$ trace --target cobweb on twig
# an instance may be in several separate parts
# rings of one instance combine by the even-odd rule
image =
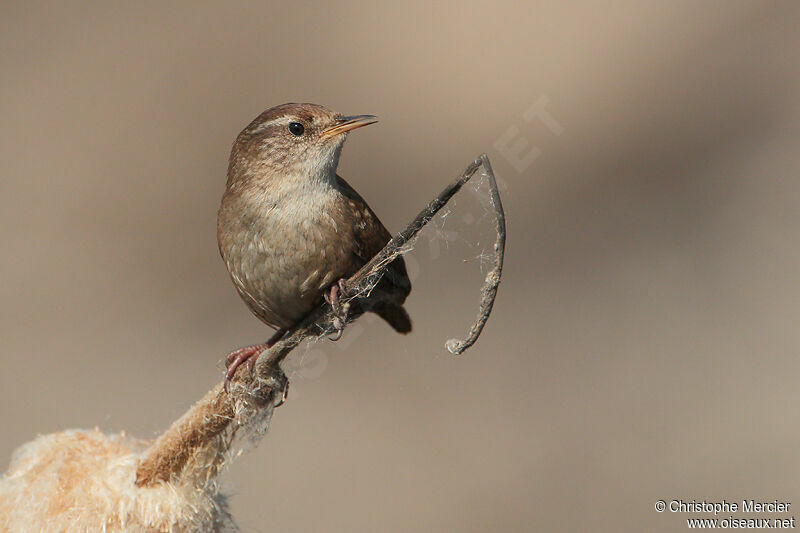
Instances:
[[[481,274],[485,274],[494,262],[495,255],[492,250],[493,240],[496,235],[492,217],[494,211],[489,189],[489,183],[485,169],[482,166],[464,188],[464,193],[453,199],[434,217],[421,233],[421,239],[426,242],[429,259],[434,260],[445,254],[459,258],[462,263],[477,264]]]
[[[460,353],[475,341],[488,317],[500,277],[505,236],[505,224],[496,183],[487,160],[464,187],[464,192],[449,202],[421,232],[422,238],[427,244],[427,258],[422,257],[432,269],[449,281],[453,278],[482,278],[481,299],[482,303],[478,319],[471,329],[468,338],[461,341],[452,338],[444,345],[452,353]],[[422,245],[420,251],[425,252]]]

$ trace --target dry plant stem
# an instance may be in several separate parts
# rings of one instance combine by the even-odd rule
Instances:
[[[171,426],[169,430],[159,437],[154,444],[150,447],[138,466],[136,484],[140,486],[146,486],[161,481],[166,481],[182,471],[190,456],[199,448],[210,442],[224,431],[234,418],[235,407],[223,390],[222,384],[218,384]]]
[[[481,303],[476,321],[470,329],[466,338],[462,339],[451,339],[447,341],[446,348],[452,353],[457,355],[462,353],[476,342],[492,310],[498,287],[501,280],[505,246],[506,232],[505,217],[496,181],[488,157],[484,153],[480,159],[488,176],[490,199],[494,209],[496,228],[496,239],[494,247],[494,266],[488,273],[481,291]]]
[[[237,429],[247,423],[246,419],[239,420],[237,415],[243,407],[272,408],[276,399],[281,398],[285,380],[278,364],[306,338],[331,332],[333,315],[329,305],[324,303],[310,313],[296,326],[290,329],[282,339],[259,356],[251,375],[245,365],[235,373],[229,392],[225,392],[221,383],[216,386],[191,408],[147,450],[138,467],[136,485],[147,486],[163,481],[184,482],[205,482],[214,477],[224,462],[225,454]],[[496,261],[484,287],[480,314],[467,339],[461,342],[457,353],[461,353],[476,341],[491,310],[501,274],[505,234],[504,216],[488,157],[484,154],[469,165],[458,179],[450,184],[373,258],[345,282],[343,299],[362,296],[384,272],[391,262],[406,251],[405,247],[465,183],[483,166],[489,178],[492,200],[496,214],[498,236],[495,248]],[[191,473],[186,465],[196,456],[203,456],[202,465],[206,471],[198,477],[197,464]]]

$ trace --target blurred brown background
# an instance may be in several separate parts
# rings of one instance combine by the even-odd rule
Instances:
[[[656,499],[782,499],[800,507],[800,422],[797,418],[800,328],[800,110],[799,9],[790,2],[629,3],[613,7],[552,3],[347,4],[255,3],[3,3],[0,19],[0,333],[3,367],[0,377],[0,457],[5,465],[15,447],[39,434],[81,426],[153,437],[220,378],[224,353],[270,334],[239,301],[218,254],[214,228],[230,145],[238,131],[263,109],[287,101],[313,101],[346,113],[377,113],[382,123],[351,135],[339,169],[395,231],[476,155],[487,150],[504,182],[509,231],[506,270],[493,317],[476,347],[458,359],[443,351],[444,340],[462,333],[474,316],[479,278],[454,250],[437,253],[423,240],[413,258],[417,275],[408,305],[417,330],[405,339],[378,322],[362,321],[337,344],[323,342],[296,353],[292,394],[259,447],[240,458],[225,479],[237,521],[244,531],[683,531],[685,515],[654,512]],[[550,123],[525,114],[533,105],[545,103]],[[451,227],[467,237],[472,229],[456,216]]]

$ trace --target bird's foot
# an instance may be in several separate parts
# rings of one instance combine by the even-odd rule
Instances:
[[[247,362],[252,373],[254,363],[257,358],[256,356],[268,348],[268,344],[256,344],[237,349],[226,356],[226,366],[225,387],[231,379],[240,365]]]
[[[265,343],[252,345],[241,348],[229,353],[226,357],[226,366],[225,387],[227,391],[228,384],[241,364],[247,362],[252,376],[254,365],[258,355],[270,348],[284,336],[287,330],[284,328],[279,328]],[[281,401],[281,405],[285,398]]]
[[[329,292],[325,294],[325,301],[330,304],[334,315],[332,322],[335,332],[329,339],[333,341],[337,341],[341,338],[346,321],[349,305],[347,302],[341,303],[339,295],[345,292],[345,279],[339,279],[337,283],[332,286]]]
[[[268,369],[263,380],[256,380],[258,384],[254,383],[254,389],[250,391],[251,399],[261,400],[273,402],[277,395],[277,391],[280,391],[279,401],[273,404],[273,408],[281,407],[286,401],[289,393],[289,383],[288,379],[279,366],[275,366]],[[237,368],[242,364],[246,363],[252,376],[257,357],[270,347],[266,344],[245,347],[235,351],[228,355],[229,366],[223,385],[225,392],[229,392],[228,385]]]

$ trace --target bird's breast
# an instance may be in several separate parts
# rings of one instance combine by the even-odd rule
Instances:
[[[255,314],[268,324],[279,327],[290,327],[309,311],[320,298],[324,290],[340,278],[350,273],[354,269],[352,232],[343,227],[345,223],[334,218],[336,197],[310,197],[306,194],[301,198],[284,197],[276,201],[260,201],[255,205],[245,202],[223,202],[218,227],[218,236],[221,253],[234,283],[241,296]]]

